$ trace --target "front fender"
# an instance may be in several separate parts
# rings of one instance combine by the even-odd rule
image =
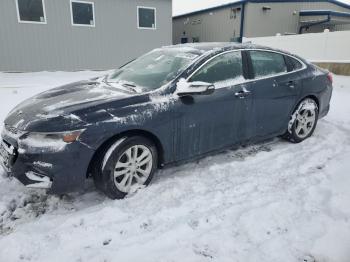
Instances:
[[[159,143],[163,150],[163,162],[172,162],[172,156],[174,124],[174,119],[171,115],[172,110],[170,108],[172,104],[172,100],[167,97],[161,102],[156,103],[152,102],[139,105],[134,105],[115,111],[109,110],[110,118],[102,120],[90,125],[83,133],[79,139],[85,144],[95,150],[101,147],[106,141],[123,133],[130,132],[136,133],[137,131],[149,134],[156,138]]]

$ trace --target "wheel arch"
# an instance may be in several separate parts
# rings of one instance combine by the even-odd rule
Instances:
[[[158,167],[162,167],[162,165],[164,161],[164,149],[162,144],[159,138],[154,134],[152,132],[140,129],[134,129],[130,130],[124,131],[113,136],[105,140],[97,149],[91,159],[89,163],[89,166],[87,172],[86,177],[89,177],[92,169],[92,165],[96,162],[103,152],[107,150],[115,141],[121,138],[126,136],[130,137],[135,136],[141,136],[146,138],[153,142],[156,147],[158,155]]]
[[[319,110],[320,108],[320,102],[317,96],[315,95],[309,95],[305,97],[304,96],[303,100],[307,98],[313,99],[316,103]]]
[[[319,111],[320,109],[320,104],[319,100],[317,96],[313,94],[308,94],[310,95],[306,95],[300,98],[294,106],[289,114],[288,121],[289,121],[291,116],[292,116],[299,106],[303,100],[307,99],[308,98],[313,99],[316,103]]]
[[[301,99],[300,98],[294,107],[292,112],[290,113],[293,114],[294,112],[298,107],[302,101],[308,98],[313,99],[316,103],[319,110],[320,108],[320,102],[317,96],[313,94],[311,94],[303,96]]]

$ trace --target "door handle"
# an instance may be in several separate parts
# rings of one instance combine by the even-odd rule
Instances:
[[[250,95],[251,95],[251,92],[246,90],[242,90],[237,92],[236,91],[235,96],[241,98],[245,98]]]
[[[287,81],[287,86],[291,88],[294,88],[296,83],[294,82],[296,81],[289,81],[288,83]]]

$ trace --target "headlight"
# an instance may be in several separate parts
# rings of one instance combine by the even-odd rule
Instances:
[[[72,143],[78,140],[80,135],[82,134],[84,130],[77,130],[75,131],[60,132],[46,133],[34,132],[28,133],[27,137],[24,139],[31,139],[39,141],[37,142],[55,141],[59,142]]]
[[[18,140],[18,153],[24,153],[26,152],[31,153],[37,153],[58,152],[63,151],[67,145],[77,141],[84,130],[77,130],[75,131],[59,132],[51,133],[47,133],[31,132],[24,135]]]

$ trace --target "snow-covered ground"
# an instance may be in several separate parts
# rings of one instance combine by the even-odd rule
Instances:
[[[28,190],[14,179],[8,178],[0,170],[0,261],[8,262],[15,261],[126,261],[161,262],[180,261],[225,261],[292,262],[296,261],[339,262],[350,262],[350,77],[336,76],[331,110],[328,116],[320,121],[313,137],[300,144],[291,144],[277,138],[267,142],[234,151],[229,151],[186,165],[163,170],[157,173],[151,186],[121,201],[113,201],[94,191],[94,186],[89,186],[85,193],[65,195],[61,197],[45,195],[44,191]],[[103,74],[103,72],[79,72],[73,73],[51,72],[20,74],[0,74],[0,120],[2,121],[9,110],[22,100],[34,94],[63,83]]]

